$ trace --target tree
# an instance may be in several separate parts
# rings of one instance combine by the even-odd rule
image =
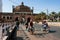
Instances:
[[[60,17],[60,12],[58,12],[58,16]]]
[[[43,12],[39,13],[39,14],[35,16],[35,19],[38,23],[38,21],[42,21],[42,20],[46,19],[46,13]]]
[[[40,17],[42,20],[46,19],[46,13],[42,12],[40,13]]]
[[[56,19],[57,17],[57,16],[56,12],[51,12],[51,14],[49,14],[49,16],[52,21]]]
[[[60,21],[60,12],[58,12],[58,21]]]

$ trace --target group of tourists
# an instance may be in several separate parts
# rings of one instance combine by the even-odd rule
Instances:
[[[33,21],[29,16],[27,19],[26,25],[25,23],[26,27],[26,31],[27,29],[29,33],[30,31],[30,34],[33,34],[34,32]]]
[[[25,24],[26,28],[27,31],[31,33],[29,34],[34,34],[35,29],[34,29],[33,25],[33,21],[31,17],[28,17]],[[42,22],[42,26],[43,32],[49,32],[50,28],[51,27],[49,27],[47,22],[43,20]],[[16,26],[18,30],[19,27],[19,21],[17,17],[16,20],[15,19],[16,22]]]
[[[34,34],[35,28],[33,26],[33,21],[30,17],[27,19],[26,26],[26,31],[27,29],[29,33],[30,32],[32,34]],[[48,33],[49,33],[50,29],[50,26],[49,28],[48,24],[46,20],[43,20],[42,23],[42,28],[41,28],[43,32]]]
[[[33,33],[33,27],[34,29],[33,24],[33,19],[32,21],[31,17],[28,17],[25,24],[26,26],[26,31],[27,29],[29,33],[30,32],[32,35]],[[19,29],[19,19],[17,18],[15,19],[16,23],[16,27],[18,31]]]

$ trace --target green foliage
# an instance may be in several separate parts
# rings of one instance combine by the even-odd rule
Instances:
[[[36,21],[40,21],[44,19],[46,19],[46,13],[42,12],[40,13],[38,14],[40,15],[36,15],[35,18]]]
[[[51,21],[55,22],[60,21],[60,19],[57,20],[58,17],[60,17],[60,12],[56,13],[57,12],[52,12],[48,15],[44,12],[43,12],[39,13],[39,14],[35,16],[35,21],[38,21],[36,22],[41,21],[45,19],[50,19],[47,21],[53,22]],[[53,20],[50,20],[51,19]]]

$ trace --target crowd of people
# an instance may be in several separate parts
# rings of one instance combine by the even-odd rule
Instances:
[[[23,21],[23,25],[24,23],[26,27],[26,31],[27,29],[29,33],[30,31],[30,34],[34,34],[35,29],[34,29],[33,25],[33,21],[31,17],[28,17],[25,23]],[[43,20],[42,23],[42,28],[44,32],[49,32],[50,28],[51,27],[49,27],[47,22]],[[19,21],[17,17],[16,19],[16,24],[18,30],[19,28]]]
[[[33,21],[29,16],[26,21],[25,23],[23,18],[22,24],[25,24],[26,26],[26,30],[28,30],[32,35],[33,33],[33,27],[34,29],[33,25]],[[15,19],[16,23],[17,30],[19,30],[19,19],[17,18]]]
[[[35,31],[35,27],[32,25],[34,25],[33,20],[31,17],[29,17],[25,20],[23,17],[21,22],[20,20],[19,22],[18,16],[15,20],[15,24],[14,25],[15,25],[17,30],[15,31],[19,30],[19,25],[20,23],[24,25],[25,25],[26,30],[32,35],[33,35]],[[13,25],[13,24],[7,24],[9,23],[5,24],[3,23],[2,27],[2,31],[3,35],[1,36],[7,35],[5,34],[9,34],[9,28],[10,30]],[[47,20],[43,20],[42,23],[42,31],[48,33],[50,30],[50,28],[47,22],[45,21]]]
[[[28,17],[27,20],[25,22],[23,21],[23,24],[25,24],[26,30],[31,33],[30,34],[34,34],[35,28],[33,27],[34,24],[33,24],[33,21],[31,17]],[[46,21],[42,21],[42,28],[44,32],[48,32],[50,30],[50,27],[48,26],[48,23]],[[9,30],[9,26],[7,24],[4,24],[2,25],[3,31],[2,31],[4,33],[5,29],[7,30],[7,33],[9,34],[9,31],[8,30]],[[19,24],[20,24],[20,22],[18,18],[15,19],[15,23],[17,30],[19,30]],[[6,27],[5,26],[6,26]],[[4,28],[5,27],[5,28]]]

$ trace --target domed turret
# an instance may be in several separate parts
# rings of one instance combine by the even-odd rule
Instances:
[[[15,7],[15,11],[13,12],[21,12],[19,13],[23,12],[27,13],[28,11],[29,14],[34,12],[32,12],[32,9],[30,9],[30,7],[24,5],[23,1],[21,4],[21,5]]]
[[[22,5],[24,5],[23,1],[21,4]]]

